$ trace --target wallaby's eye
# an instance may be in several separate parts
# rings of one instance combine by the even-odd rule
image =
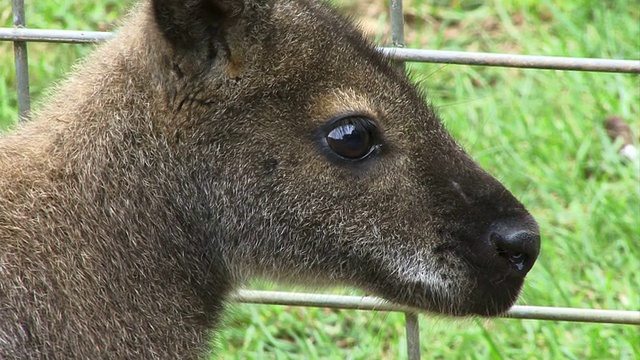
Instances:
[[[359,116],[349,116],[337,120],[332,123],[326,133],[326,140],[330,149],[339,156],[347,159],[356,160],[362,159],[366,157],[379,147],[378,138],[377,127],[373,121],[367,118]]]

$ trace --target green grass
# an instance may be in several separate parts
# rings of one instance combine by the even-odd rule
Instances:
[[[540,223],[544,238],[541,258],[530,274],[520,304],[636,310],[640,305],[640,163],[622,163],[601,125],[605,117],[615,113],[629,122],[636,133],[640,127],[640,79],[637,75],[539,70],[526,70],[430,64],[410,64],[413,78],[426,88],[430,101],[437,107],[451,132],[485,168],[499,178],[525,203]],[[410,0],[404,5],[408,16],[407,37],[412,47],[565,56],[640,59],[640,8],[636,2],[578,0],[570,2],[497,0],[427,1]],[[378,359],[405,358],[406,349],[402,314],[272,306],[233,305],[226,319],[227,327],[219,335],[216,347],[220,358],[275,359],[319,358]],[[640,359],[640,330],[634,326],[498,319],[454,320],[421,316],[421,345],[424,358],[445,359]],[[35,28],[109,29],[125,6],[115,1],[96,3],[85,0],[56,2],[28,2],[27,22]],[[29,44],[31,89],[35,100],[68,70],[76,59],[91,50],[91,46]],[[11,45],[0,42],[0,126],[5,127],[16,119],[15,83]],[[0,9],[0,25],[10,27],[10,9]],[[276,285],[256,283],[251,287],[274,289]],[[374,37],[385,40],[385,27]]]

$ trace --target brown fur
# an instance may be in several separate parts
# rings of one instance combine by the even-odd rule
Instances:
[[[306,0],[217,0],[181,1],[157,0],[139,5],[113,40],[102,46],[62,85],[34,119],[0,140],[0,358],[193,358],[206,352],[207,332],[216,326],[226,294],[249,277],[262,276],[291,281],[345,284],[360,287],[394,301],[450,315],[493,315],[505,311],[515,301],[524,277],[537,255],[538,237],[535,222],[509,192],[476,165],[450,137],[414,88],[348,24],[325,6]],[[351,114],[368,117],[377,125],[378,146],[367,158],[349,161],[336,155],[326,143],[326,130],[334,119]],[[522,252],[528,257],[525,270],[516,271],[509,265],[516,250],[504,250],[491,238],[526,233]]]

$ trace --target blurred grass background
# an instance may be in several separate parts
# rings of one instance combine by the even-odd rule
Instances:
[[[408,66],[414,80],[425,89],[430,102],[437,107],[450,131],[487,170],[496,176],[524,202],[540,223],[544,241],[541,256],[528,278],[520,304],[606,309],[640,310],[640,163],[621,160],[617,153],[618,145],[607,138],[602,123],[608,115],[618,115],[630,124],[637,142],[640,125],[640,79],[639,75],[542,70],[530,70],[413,63]],[[407,46],[437,49],[640,60],[640,6],[633,0],[609,1],[575,0],[570,2],[498,0],[405,0]],[[233,304],[226,319],[226,327],[216,339],[217,357],[251,359],[406,359],[403,314],[391,313]],[[422,355],[426,359],[640,359],[640,331],[636,326],[497,319],[451,319],[421,316]],[[91,30],[111,30],[132,1],[91,2],[87,0],[27,1],[27,25],[32,28]],[[76,45],[29,43],[31,92],[35,103],[82,56],[93,49],[92,45]],[[335,4],[357,20],[372,39],[381,44],[389,43],[387,0],[334,0]],[[0,129],[15,123],[17,112],[12,43],[0,42]],[[0,7],[0,26],[11,27],[11,8]],[[248,287],[263,289],[283,289],[272,284],[257,281]],[[334,293],[358,294],[350,289],[331,289]]]

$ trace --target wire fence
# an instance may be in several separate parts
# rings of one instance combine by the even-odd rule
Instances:
[[[382,47],[378,49],[397,61],[398,66],[403,68],[405,61],[541,69],[627,73],[640,73],[640,60],[624,60],[520,55],[417,49],[404,48],[404,23],[402,7],[402,0],[390,0],[390,18],[392,47]],[[232,295],[231,300],[241,303],[295,306],[305,306],[376,311],[395,311],[404,313],[407,344],[407,355],[409,360],[420,360],[419,331],[417,310],[388,302],[377,297],[295,293],[285,292],[241,290]],[[114,34],[107,32],[41,29],[26,29],[24,10],[24,0],[12,0],[14,28],[0,28],[0,41],[10,41],[14,43],[14,48],[19,117],[23,119],[27,117],[30,107],[27,42],[42,42],[79,44],[100,42],[110,39]],[[630,325],[640,325],[640,311],[584,309],[558,307],[516,306],[502,316],[508,318],[603,323]]]

